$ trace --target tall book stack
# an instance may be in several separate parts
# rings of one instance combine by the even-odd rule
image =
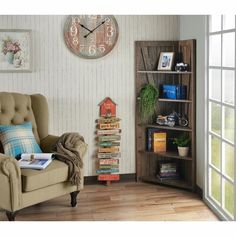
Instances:
[[[162,181],[162,180],[177,179],[179,178],[179,175],[177,163],[160,163],[159,173],[157,174],[157,178]]]
[[[98,167],[97,172],[99,181],[105,181],[109,185],[113,181],[117,181],[120,179],[119,172],[119,168],[120,148],[121,133],[120,124],[120,119],[116,117],[116,105],[111,98],[107,97],[99,104],[100,108],[100,117],[97,121],[97,133],[98,155],[97,153],[98,161]]]

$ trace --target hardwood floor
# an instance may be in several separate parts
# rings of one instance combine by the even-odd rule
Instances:
[[[218,219],[196,194],[182,190],[162,186],[143,183],[116,183],[108,187],[103,185],[86,185],[84,189],[78,196],[78,204],[76,208],[70,208],[70,198],[69,194],[65,196],[61,197],[21,210],[16,217],[16,220],[23,221],[31,220],[32,221],[197,221],[217,221]],[[4,212],[0,212],[0,220],[7,220]]]

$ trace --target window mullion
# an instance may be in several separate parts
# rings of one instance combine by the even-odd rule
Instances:
[[[207,139],[206,146],[207,150],[205,153],[206,157],[205,166],[206,173],[205,178],[205,195],[206,199],[209,195],[210,197],[210,188],[209,184],[210,180],[209,165],[209,152],[210,148],[209,141],[210,136],[209,133],[209,106],[209,67],[209,45],[210,47],[209,41],[210,33],[209,35],[210,28],[209,30],[210,18],[208,15],[207,20],[207,46],[207,82],[204,84],[207,84],[206,91],[207,96],[206,113],[206,121]]]
[[[220,177],[221,175],[220,181],[221,179],[221,207],[223,207],[224,197],[223,180],[222,174],[223,160],[223,142],[222,140],[223,134],[224,128],[223,130],[224,122],[224,117],[222,101],[223,101],[223,74],[222,70],[223,64],[223,32],[222,34],[223,28],[223,15],[221,15],[221,159],[220,170],[221,174]]]
[[[236,145],[234,145],[234,220],[236,220]],[[235,65],[233,66],[235,66],[234,71],[235,71],[234,76],[235,81],[234,86],[234,105],[236,108],[236,40],[235,41],[235,53],[234,57],[235,61]],[[236,112],[234,112],[234,127],[236,127]],[[236,143],[236,131],[234,134],[234,143]],[[235,17],[235,30],[236,28],[236,15]],[[236,38],[236,36],[235,34],[235,40]],[[235,107],[234,110],[235,111],[236,111]]]

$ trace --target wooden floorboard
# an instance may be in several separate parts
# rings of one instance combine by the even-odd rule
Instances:
[[[78,197],[78,204],[76,208],[70,208],[70,196],[68,195],[64,196],[26,208],[20,211],[16,218],[19,221],[105,221],[215,221],[219,220],[196,194],[183,190],[156,185],[141,183],[117,183],[110,186],[105,186],[100,184],[94,185],[87,185],[80,193]],[[0,220],[2,221],[7,220],[4,212],[0,212]]]

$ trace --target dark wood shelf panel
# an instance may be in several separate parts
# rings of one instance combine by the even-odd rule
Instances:
[[[159,98],[158,101],[161,102],[172,102],[187,103],[192,103],[192,101],[191,100],[177,99],[171,99]]]
[[[158,153],[150,151],[147,151],[143,150],[145,151],[140,151],[140,153],[142,153],[154,155],[159,155],[157,156],[172,158],[182,160],[192,161],[193,160],[192,157],[189,156],[185,157],[180,157],[177,152],[172,151],[162,152],[158,152]]]
[[[192,186],[190,186],[187,182],[182,179],[177,179],[165,180],[161,180],[154,176],[144,176],[139,178],[143,181],[152,183],[157,184],[161,184],[169,186],[172,186],[185,189],[191,190],[193,189]]]
[[[157,128],[166,130],[170,130],[181,131],[192,132],[192,129],[188,127],[175,126],[173,127],[163,125],[151,124],[147,124],[149,125],[145,125],[145,127],[150,128]]]
[[[190,71],[184,72],[170,71],[146,71],[140,70],[136,72],[142,74],[148,74],[146,73],[151,74],[176,74],[176,75],[180,74],[182,75],[187,74],[189,75],[193,73]]]

